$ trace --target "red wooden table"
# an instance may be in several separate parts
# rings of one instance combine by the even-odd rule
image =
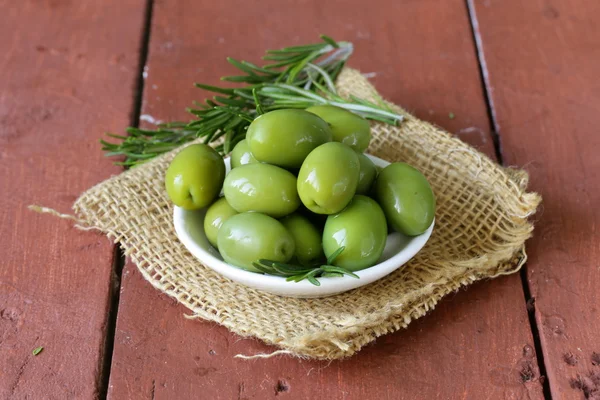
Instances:
[[[267,399],[275,397],[301,399],[569,399],[600,398],[600,212],[600,132],[600,3],[596,0],[504,0],[301,1],[107,0],[0,0],[0,233],[0,399],[83,399],[107,396],[112,399]],[[132,263],[122,261],[112,243],[100,234],[79,232],[71,223],[29,212],[27,204],[46,204],[65,212],[81,191],[121,170],[102,155],[97,141],[105,131],[121,131],[128,125],[186,118],[185,107],[206,94],[190,85],[193,81],[213,82],[232,71],[224,61],[226,55],[256,61],[264,49],[313,42],[321,32],[356,44],[351,66],[373,74],[372,82],[390,100],[458,135],[505,165],[524,166],[531,174],[531,188],[544,196],[543,210],[536,215],[535,237],[528,242],[529,261],[522,273],[476,284],[445,299],[436,310],[404,330],[381,338],[349,360],[328,363],[285,358],[245,361],[232,356],[270,350],[256,340],[242,339],[212,323],[184,319],[186,310],[145,282]],[[34,357],[31,350],[42,345],[43,351]]]

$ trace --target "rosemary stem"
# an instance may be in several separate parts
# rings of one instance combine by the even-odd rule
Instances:
[[[332,102],[328,102],[328,104],[344,108],[350,110],[361,112],[366,112],[378,115],[386,116],[394,119],[401,122],[404,118],[402,115],[389,112],[376,108],[363,105],[348,103]]]

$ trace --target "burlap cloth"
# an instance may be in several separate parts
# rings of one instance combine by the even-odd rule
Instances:
[[[432,309],[443,296],[477,280],[516,272],[526,260],[524,241],[532,235],[533,225],[526,220],[535,210],[541,198],[536,194],[526,192],[527,176],[523,171],[502,168],[463,142],[431,124],[418,120],[396,106],[391,106],[407,117],[398,128],[378,123],[373,125],[373,137],[368,152],[389,161],[402,161],[414,165],[427,176],[437,197],[436,227],[428,244],[413,260],[392,274],[365,287],[331,297],[319,299],[299,299],[279,297],[251,289],[225,279],[203,265],[188,252],[175,236],[172,220],[172,207],[164,190],[163,175],[176,151],[120,174],[88,190],[73,205],[75,213],[86,226],[98,228],[119,243],[147,280],[157,289],[176,299],[191,310],[195,316],[221,324],[239,335],[255,337],[282,348],[274,354],[288,353],[298,356],[322,359],[335,359],[350,356],[381,335],[403,328]],[[379,98],[377,92],[357,70],[345,69],[337,81],[341,95],[351,94],[373,100]]]

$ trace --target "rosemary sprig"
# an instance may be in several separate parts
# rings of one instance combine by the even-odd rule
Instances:
[[[336,258],[344,251],[345,247],[341,247],[328,257],[326,264],[315,264],[311,266],[306,266],[282,263],[264,259],[259,260],[253,264],[255,268],[266,274],[285,277],[287,281],[299,282],[306,279],[315,286],[321,286],[317,278],[320,277],[340,277],[346,275],[359,279],[358,275],[354,274],[353,272],[341,267],[332,265]]]
[[[402,120],[402,116],[395,113],[382,102],[378,104],[357,98],[344,99],[336,93],[334,82],[354,50],[351,42],[338,42],[322,34],[322,43],[288,47],[278,50],[268,50],[263,58],[267,63],[261,67],[249,62],[228,57],[227,61],[239,70],[241,74],[220,78],[224,81],[244,84],[244,86],[233,88],[196,83],[196,87],[214,93],[213,97],[187,110],[196,118],[188,123],[180,122],[158,125],[156,131],[131,127],[126,130],[127,135],[106,134],[117,142],[100,141],[107,156],[125,156],[125,160],[117,163],[128,166],[139,164],[197,138],[204,138],[204,143],[214,143],[219,140],[223,141],[214,148],[225,155],[245,136],[247,128],[253,119],[262,113],[281,108],[305,108],[320,104],[330,104],[345,108],[369,119],[395,124]]]

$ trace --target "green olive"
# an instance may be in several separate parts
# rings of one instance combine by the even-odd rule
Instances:
[[[316,115],[303,110],[293,109],[283,109],[269,112],[258,117],[248,127],[246,138],[250,149],[256,160],[287,168],[299,168],[306,157],[313,149],[322,144],[331,141],[332,135],[328,124]]]
[[[263,213],[276,218],[282,217],[295,211],[301,205],[296,186],[296,177],[288,171],[273,165],[265,164],[247,164],[231,170],[225,179],[223,187],[225,196],[229,204],[238,212],[254,211]]]
[[[349,147],[341,143],[331,142],[322,145],[311,152],[303,163],[298,176],[297,185],[299,196],[305,206],[314,213],[321,214],[333,214],[339,212],[350,202],[356,191],[358,183],[360,167],[357,153]]]
[[[360,168],[358,185],[356,191],[357,194],[368,194],[376,178],[377,174],[377,170],[375,165],[371,159],[362,153],[358,153],[358,157],[360,164]]]
[[[232,169],[240,166],[252,163],[258,163],[258,162],[251,152],[246,139],[239,142],[234,148],[231,154],[230,160]]]
[[[261,272],[253,266],[253,262],[264,259],[280,262],[288,262],[294,254],[295,246],[293,237],[280,222],[273,218],[261,213],[249,212],[234,215],[224,222],[218,233],[218,248],[224,260],[230,264],[254,272]]]
[[[383,209],[388,222],[393,229],[409,236],[415,236],[424,233],[429,227],[433,221],[435,213],[436,199],[429,183],[423,174],[415,168],[405,163],[393,163],[384,168],[377,178],[375,185],[375,197]]]
[[[305,217],[298,213],[294,213],[280,220],[293,237],[295,244],[295,254],[294,254],[300,263],[307,264],[320,258],[323,253],[321,241],[321,232]]]
[[[222,157],[212,148],[203,144],[195,144],[187,147],[179,152],[170,163],[165,176],[165,185],[168,196],[174,204],[187,210],[194,210],[209,206],[221,191],[225,175],[225,165]]]
[[[371,198],[361,195],[356,195],[352,201],[342,212],[328,217],[323,234],[323,246],[325,254],[329,258],[339,247],[346,247],[343,251],[334,261],[335,265],[355,271],[370,267],[376,264],[382,254],[385,247],[387,236],[387,226],[385,216],[380,206]]]
[[[360,152],[364,152],[368,146],[371,138],[370,125],[368,121],[362,117],[349,111],[339,107],[327,105],[308,107],[306,111],[316,114],[324,120],[330,125],[332,132],[334,141],[341,142],[351,147]]]
[[[216,248],[217,246],[218,231],[226,220],[237,213],[229,204],[223,196],[210,206],[207,210],[204,221],[204,230],[207,238],[212,245]]]

